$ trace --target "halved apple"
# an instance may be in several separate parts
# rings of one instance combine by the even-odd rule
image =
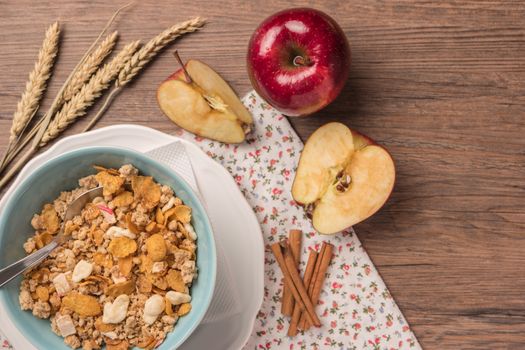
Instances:
[[[158,104],[163,112],[175,123],[181,127],[197,135],[227,143],[239,143],[244,141],[245,135],[253,122],[253,118],[228,84],[212,69],[207,65],[197,60],[189,60],[184,67],[173,74],[159,86],[157,93]]]
[[[332,234],[354,225],[368,218],[381,208],[391,194],[395,180],[395,166],[390,154],[383,148],[367,137],[351,130],[343,124],[334,122],[326,124],[315,131],[310,137],[306,143],[300,158],[292,189],[292,195],[295,201],[305,206],[311,217],[314,228],[319,232],[325,234]]]

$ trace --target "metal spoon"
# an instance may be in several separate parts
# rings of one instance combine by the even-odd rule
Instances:
[[[70,235],[66,236],[63,229],[63,227],[53,240],[47,245],[35,252],[0,270],[0,287],[1,287],[8,282],[28,269],[40,263],[57,247],[71,237]],[[72,202],[71,202],[66,211],[63,221],[64,223],[80,214],[85,205],[97,197],[102,196],[102,187],[97,187],[83,193]]]

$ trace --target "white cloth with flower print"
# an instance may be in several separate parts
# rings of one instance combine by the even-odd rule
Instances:
[[[245,349],[372,349],[377,350],[422,349],[409,326],[354,232],[350,230],[333,236],[321,236],[315,232],[301,207],[297,206],[291,196],[291,187],[303,144],[286,118],[266,103],[252,91],[242,99],[254,117],[255,129],[246,142],[240,145],[228,145],[195,136],[180,129],[176,135],[197,143],[209,156],[224,166],[232,175],[256,214],[262,229],[266,246],[265,273],[265,295],[262,307],[257,316],[254,329]],[[290,228],[298,228],[304,231],[301,271],[304,271],[309,249],[319,250],[322,241],[330,241],[335,247],[334,254],[320,299],[316,309],[323,326],[319,328],[314,328],[293,338],[287,336],[289,320],[280,314],[280,298],[283,286],[281,273],[267,245],[286,237]]]
[[[232,175],[256,214],[262,229],[266,246],[286,237],[290,228],[300,228],[304,233],[300,270],[304,271],[309,248],[319,250],[322,241],[329,241],[335,246],[334,254],[316,310],[323,325],[320,329],[313,327],[308,331],[293,338],[287,336],[289,320],[280,314],[280,300],[283,285],[281,273],[270,250],[266,248],[265,271],[265,297],[251,336],[244,349],[262,350],[267,349],[368,349],[379,350],[422,349],[409,326],[354,232],[350,230],[333,236],[321,236],[314,231],[302,208],[296,205],[291,196],[291,187],[296,167],[303,145],[286,118],[272,108],[252,91],[242,100],[255,118],[255,130],[246,142],[240,145],[228,145],[194,136],[182,130],[177,131],[176,135],[195,142],[211,157],[225,167]],[[10,349],[8,341],[0,333],[0,349]]]

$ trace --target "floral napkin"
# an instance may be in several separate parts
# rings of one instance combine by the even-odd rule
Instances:
[[[323,236],[315,232],[303,211],[293,200],[290,192],[297,164],[303,145],[286,118],[267,104],[252,91],[243,100],[255,118],[255,130],[246,143],[239,145],[228,145],[197,137],[182,130],[177,131],[176,135],[195,142],[211,157],[225,167],[232,175],[255,212],[261,226],[266,246],[286,237],[290,228],[298,228],[304,231],[301,270],[304,271],[309,249],[319,249],[322,241],[329,241],[335,246],[334,254],[316,311],[323,325],[320,329],[313,327],[308,331],[293,338],[286,336],[290,320],[281,315],[282,276],[274,258],[267,246],[265,264],[265,295],[262,307],[257,316],[254,329],[245,349],[355,349],[392,350],[421,348],[405,319],[352,229],[332,236]],[[9,343],[0,332],[0,349],[10,349]]]
[[[291,196],[291,188],[296,168],[303,145],[286,118],[262,100],[254,91],[242,99],[255,118],[255,130],[246,143],[239,145],[228,145],[197,137],[182,130],[177,131],[177,136],[196,142],[209,156],[224,166],[232,175],[256,214],[262,229],[266,246],[265,273],[265,295],[262,307],[257,316],[254,329],[245,349],[371,349],[377,350],[422,349],[359,240],[352,229],[334,236],[323,236],[315,232],[301,207],[294,202]],[[281,315],[282,275],[268,245],[286,237],[290,228],[303,229],[303,250],[301,258],[301,270],[304,271],[309,249],[319,249],[322,241],[329,241],[335,246],[334,255],[316,311],[323,325],[291,338],[287,336],[289,320]]]

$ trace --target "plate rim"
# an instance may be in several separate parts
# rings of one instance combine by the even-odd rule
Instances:
[[[231,175],[222,165],[212,159],[199,147],[194,143],[185,139],[145,126],[124,123],[112,125],[96,129],[88,132],[67,136],[53,144],[49,149],[31,159],[23,168],[0,200],[0,209],[5,206],[7,200],[13,193],[15,189],[30,173],[32,168],[40,167],[39,162],[46,162],[50,159],[68,151],[61,152],[59,148],[65,144],[113,131],[117,130],[124,134],[125,131],[154,133],[172,141],[179,141],[192,148],[199,156],[204,161],[216,169],[230,184],[232,188],[232,192],[247,210],[250,214],[250,220],[255,223],[256,231],[253,235],[258,242],[261,249],[259,252],[261,260],[259,284],[262,288],[256,288],[257,292],[253,299],[258,302],[254,304],[254,309],[247,333],[242,337],[242,347],[247,343],[252,333],[255,323],[257,314],[261,307],[264,300],[264,255],[265,249],[263,237],[259,222],[252,209]],[[14,325],[7,317],[0,317],[0,322],[1,330],[5,333],[12,334],[15,336],[8,339],[14,347],[17,342],[17,348],[20,344],[25,349],[36,349]],[[88,141],[83,145],[77,147],[88,147],[93,146],[92,141]],[[150,150],[137,150],[130,148],[138,153],[144,153]],[[163,145],[155,145],[151,148],[160,147]]]

